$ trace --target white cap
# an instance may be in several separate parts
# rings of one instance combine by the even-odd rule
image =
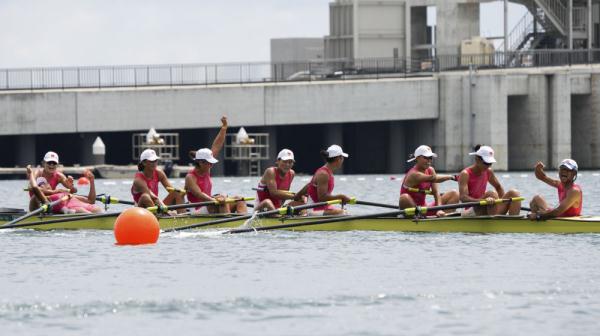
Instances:
[[[36,185],[39,186],[43,185],[44,184],[48,184],[47,179],[44,177],[38,177],[36,180]]]
[[[488,146],[482,146],[475,152],[469,153],[470,156],[478,156],[482,158],[484,162],[488,163],[489,164],[497,162],[494,157],[494,152],[492,148]]]
[[[430,147],[425,145],[420,145],[415,151],[412,158],[408,160],[407,161],[407,162],[411,162],[415,160],[416,160],[417,157],[421,156],[429,158],[431,157],[436,158],[438,157],[437,154],[433,153],[431,148]]]
[[[211,150],[207,148],[202,148],[197,151],[195,156],[195,160],[205,160],[213,164],[218,162],[218,160],[214,158]]]
[[[154,161],[158,160],[158,157],[156,153],[153,149],[147,149],[143,151],[140,156],[140,162],[145,161],[143,160]]]
[[[560,163],[559,168],[560,170],[560,167],[564,167],[568,169],[569,170],[573,170],[577,171],[578,169],[578,167],[577,162],[571,159],[565,159]]]
[[[338,145],[334,145],[336,144],[332,145],[325,151],[328,153],[328,157],[331,158],[342,156],[346,158],[350,156],[346,153],[344,153],[342,148]]]
[[[52,151],[50,151],[45,154],[44,159],[45,162],[56,162],[57,164],[59,163],[59,159],[58,154]]]
[[[278,154],[277,159],[280,160],[286,161],[289,160],[295,160],[294,158],[294,154],[291,150],[287,149],[282,149]]]

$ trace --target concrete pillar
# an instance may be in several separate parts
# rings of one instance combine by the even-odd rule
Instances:
[[[412,36],[411,13],[410,0],[405,0],[405,6],[404,10],[405,14],[405,52],[406,68],[409,69],[411,68],[411,62],[410,60],[412,56],[412,42],[411,40]]]
[[[571,86],[570,77],[567,72],[560,72],[550,77],[549,86],[549,94],[550,100],[549,112],[550,116],[549,125],[549,154],[548,162],[554,169],[562,159],[571,157]]]
[[[438,157],[436,161],[436,169],[442,171],[460,171],[464,166],[467,161],[467,155],[468,147],[464,141],[465,133],[468,133],[468,123],[465,122],[464,118],[463,93],[463,78],[460,74],[446,73],[439,74],[439,117],[434,123],[434,140],[432,146],[437,151]]]
[[[600,74],[593,74],[591,80],[592,91],[591,95],[578,95],[572,97],[572,158],[578,162],[580,168],[586,168],[588,169],[600,167]]]
[[[78,145],[79,149],[79,156],[76,160],[76,162],[82,165],[91,165],[95,164],[95,159],[92,150],[92,146],[98,135],[99,134],[93,133],[83,133],[79,135],[80,141]]]
[[[549,154],[548,141],[548,85],[546,76],[542,75],[529,75],[528,96],[517,96],[509,97],[508,112],[508,143],[509,147],[508,156],[509,170],[531,170],[537,161],[542,161],[547,163],[547,159]]]
[[[506,80],[505,75],[478,75],[473,86],[472,83],[471,99],[472,111],[475,115],[474,120],[474,138],[475,144],[482,144],[490,146],[494,149],[497,162],[493,165],[495,170],[508,170],[508,123],[507,108],[508,100]]]
[[[16,150],[15,161],[16,165],[23,167],[30,164],[34,166],[41,162],[42,158],[36,157],[36,146],[35,135],[21,135],[17,136],[16,143]]]
[[[349,152],[344,148],[343,139],[343,124],[331,124],[325,126],[326,130],[325,131],[325,137],[324,135],[325,145],[322,147],[325,149],[331,145],[336,144],[342,147],[347,152]],[[339,174],[343,174],[343,167],[335,173]],[[351,155],[350,156],[351,160],[353,153],[347,153]]]
[[[460,45],[463,39],[471,39],[471,37],[480,35],[480,7],[479,3],[457,3],[453,1],[439,1],[437,7],[437,31],[438,35],[437,42],[437,47],[438,55],[454,55],[458,54]]]
[[[388,139],[387,172],[391,174],[398,174],[403,173],[406,169],[406,162],[408,155],[407,148],[405,144],[405,122],[395,121],[390,121],[388,125],[389,135]]]

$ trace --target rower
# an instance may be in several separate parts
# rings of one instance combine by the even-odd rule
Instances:
[[[311,180],[301,191],[297,193],[297,197],[308,193],[308,203],[315,203],[341,199],[343,204],[350,202],[351,198],[343,194],[332,194],[334,187],[334,177],[333,172],[342,167],[345,158],[349,158],[348,154],[343,152],[342,148],[338,145],[332,145],[326,150],[322,150],[320,153],[325,163],[322,167],[318,168]],[[344,214],[344,209],[336,208],[330,205],[313,208],[312,215],[337,215]]]
[[[577,179],[578,165],[573,159],[564,159],[559,166],[559,180],[553,179],[547,176],[544,171],[544,163],[538,162],[535,167],[535,174],[536,178],[557,189],[558,192],[559,204],[556,208],[550,208],[543,197],[539,195],[534,196],[530,204],[531,212],[529,216],[531,219],[542,220],[557,217],[572,217],[581,215],[582,207],[582,191],[580,185],[573,183]]]
[[[89,213],[98,213],[103,212],[102,208],[96,205],[95,206],[96,198],[94,175],[88,170],[84,171],[84,176],[90,180],[90,187],[87,198],[82,196],[72,194],[65,192],[54,193],[46,195],[45,191],[52,191],[49,183],[46,178],[41,176],[34,179],[34,175],[32,171],[31,166],[27,166],[27,175],[30,186],[30,191],[33,193],[40,203],[45,204],[56,201],[67,195],[69,196],[67,199],[54,205],[51,210],[54,214]]]
[[[42,162],[42,169],[32,172],[34,180],[41,176],[48,182],[48,187],[43,189],[43,193],[47,196],[60,193],[76,193],[77,189],[74,184],[73,176],[66,176],[62,173],[58,171],[59,158],[58,154],[52,151],[48,151],[45,155]],[[40,207],[40,202],[39,198],[35,196],[31,189],[29,192],[30,197],[29,210],[32,211]],[[60,184],[66,188],[57,188],[59,184]]]
[[[492,164],[496,162],[493,149],[488,146],[477,145],[474,152],[468,154],[475,157],[475,163],[462,171],[459,176],[459,193],[461,202],[476,202],[485,200],[491,205],[496,199],[503,198],[507,199],[519,197],[520,193],[516,190],[512,189],[505,193],[503,188],[491,168]],[[521,201],[514,201],[509,203],[504,203],[483,207],[479,206],[466,209],[462,214],[466,216],[483,215],[496,215],[501,214],[518,215],[520,211]],[[495,191],[490,190],[486,190],[488,182],[494,187]]]
[[[179,204],[183,204],[183,196],[169,181],[166,175],[162,170],[158,168],[158,157],[156,153],[153,149],[146,149],[141,153],[138,165],[138,171],[135,175],[131,189],[131,193],[136,206],[147,208],[157,206],[164,208],[168,205]],[[163,200],[158,198],[160,182],[169,193]],[[182,212],[183,210],[178,210]]]
[[[406,173],[401,186],[399,205],[400,209],[419,207],[443,205],[448,204],[455,204],[459,202],[459,195],[458,191],[454,190],[449,191],[440,196],[438,188],[438,184],[443,182],[452,180],[456,181],[456,177],[452,175],[438,175],[432,165],[433,158],[438,157],[429,146],[423,145],[417,148],[411,158],[407,162],[415,162],[415,165]],[[428,212],[426,215],[442,217],[446,215],[446,212],[440,210],[436,212]],[[426,194],[430,194],[434,196],[434,202],[428,205],[426,204]]]
[[[282,207],[282,204],[287,200],[293,200],[287,205],[294,206],[304,204],[302,197],[298,197],[293,193],[289,191],[296,172],[292,168],[295,162],[294,153],[288,149],[282,149],[277,156],[276,166],[267,168],[264,173],[257,187],[257,204],[256,209],[265,210],[265,211],[272,210]]]
[[[210,205],[210,206],[196,208],[194,212],[201,214],[218,213],[231,213],[232,211],[238,213],[247,213],[247,207],[245,201],[236,202],[233,210],[230,204],[224,202],[228,196],[224,195],[212,195],[212,182],[210,173],[211,167],[219,161],[215,158],[222,149],[225,142],[226,133],[228,125],[227,118],[223,116],[221,119],[222,125],[210,148],[203,148],[196,151],[190,151],[190,155],[194,161],[194,167],[187,174],[185,178],[185,188],[187,191],[187,197],[189,202],[193,203],[209,201],[216,202],[220,202],[219,206]],[[239,198],[239,196],[233,196]]]

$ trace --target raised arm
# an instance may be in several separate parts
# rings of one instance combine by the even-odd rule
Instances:
[[[77,189],[74,184],[74,180],[72,176],[69,176],[67,177],[63,174],[59,172],[59,183],[63,185],[67,189],[69,193],[76,193],[77,191]]]
[[[223,116],[221,119],[222,125],[219,131],[219,132],[215,138],[211,147],[211,151],[212,151],[214,157],[217,157],[220,152],[222,149],[225,142],[226,134],[226,133],[228,126],[227,117]]]
[[[540,180],[553,187],[557,188],[560,183],[560,181],[555,179],[553,179],[547,176],[544,171],[545,166],[540,160],[536,165],[534,170],[536,178]]]

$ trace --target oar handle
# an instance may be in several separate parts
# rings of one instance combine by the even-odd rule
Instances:
[[[183,188],[167,187],[166,190],[170,192],[177,192],[183,194],[187,193],[187,191]]]
[[[353,204],[370,206],[374,206],[378,207],[394,209],[398,209],[398,207],[397,205],[393,205],[380,203],[371,202],[358,200],[354,197],[347,203],[349,204]]]
[[[111,204],[118,204],[135,205],[135,202],[131,201],[122,200],[118,198],[107,195],[108,196],[102,195],[104,196],[100,196],[96,197],[96,200],[101,202],[101,203],[106,205]]]

